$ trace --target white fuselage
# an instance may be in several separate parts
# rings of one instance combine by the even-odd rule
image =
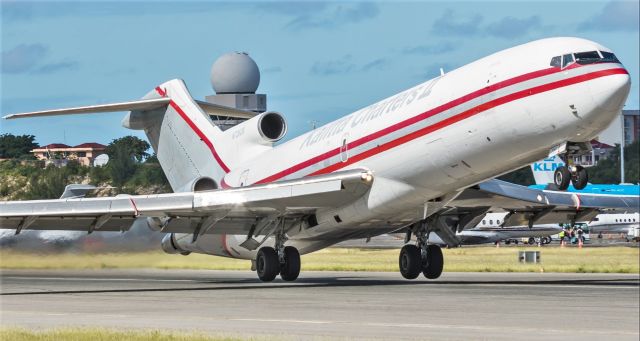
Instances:
[[[370,235],[383,233],[422,218],[426,201],[445,200],[447,195],[546,157],[552,146],[568,141],[591,141],[619,114],[629,92],[631,79],[620,63],[606,62],[582,65],[575,62],[563,68],[549,65],[553,57],[578,52],[610,50],[591,41],[574,38],[554,38],[536,41],[496,53],[371,105],[248,159],[238,161],[220,181],[223,187],[235,187],[328,173],[344,169],[363,168],[371,170],[375,176],[374,186],[366,197],[349,206],[322,210],[317,213],[318,227],[297,229],[289,241],[302,243],[320,239],[337,241],[358,236],[358,230],[371,229]],[[301,253],[314,249],[301,247]]]
[[[628,233],[629,229],[637,228],[640,224],[640,213],[621,213],[619,214],[600,214],[590,222],[587,223],[590,233]]]

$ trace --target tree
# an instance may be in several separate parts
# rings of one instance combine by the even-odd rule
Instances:
[[[615,148],[608,159],[601,159],[596,166],[589,168],[589,182],[598,184],[615,184],[620,182],[620,145],[616,144]],[[626,146],[624,150],[625,164],[625,182],[638,183],[640,176],[639,166],[640,162],[640,140],[638,140]]]
[[[141,162],[150,155],[146,151],[151,147],[146,141],[142,140],[137,137],[133,136],[126,136],[121,138],[115,139],[108,145],[105,152],[109,155],[110,159],[117,153],[123,153],[127,154],[138,162]]]
[[[0,158],[10,158],[15,159],[27,156],[32,156],[30,151],[40,146],[35,142],[35,136],[31,135],[24,135],[2,134],[0,137]]]
[[[138,162],[142,162],[149,154],[145,152],[151,147],[147,142],[134,136],[126,136],[126,137],[115,139],[106,147],[106,152],[109,156],[109,161],[107,165],[108,170],[114,185],[121,188],[125,183],[128,180],[135,174],[138,167]]]
[[[500,176],[499,179],[502,180],[521,185],[528,186],[536,183],[535,182],[530,166],[527,166],[511,172],[507,174]]]

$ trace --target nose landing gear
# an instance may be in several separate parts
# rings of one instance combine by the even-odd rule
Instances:
[[[559,190],[564,190],[568,189],[570,183],[578,190],[584,189],[588,183],[588,171],[582,166],[573,164],[573,160],[574,156],[582,155],[591,152],[592,148],[590,142],[567,142],[554,147],[550,155],[558,155],[563,161],[566,164],[557,168],[554,173],[554,183]]]
[[[568,189],[570,183],[572,183],[575,189],[580,190],[585,188],[588,183],[588,172],[584,167],[577,165],[573,166],[561,166],[556,169],[554,173],[554,183],[559,190],[564,190]]]

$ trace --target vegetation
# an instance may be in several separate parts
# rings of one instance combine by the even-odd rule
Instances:
[[[601,159],[597,165],[589,168],[589,182],[596,184],[615,184],[620,183],[620,145],[616,144],[615,149],[611,152],[611,156],[607,159]],[[640,179],[640,140],[626,146],[624,150],[625,168],[625,182],[632,183],[638,183]],[[535,184],[533,174],[529,166],[527,166],[502,176],[499,179],[522,185],[530,185]]]
[[[149,340],[164,341],[224,341],[247,340],[268,340],[268,338],[225,336],[213,336],[202,334],[154,330],[118,330],[98,328],[74,328],[35,330],[31,330],[20,328],[8,328],[4,327],[0,329],[0,340],[25,341],[46,341],[63,340],[74,341],[97,340],[105,341],[116,340],[145,341]]]
[[[596,273],[640,273],[639,249],[628,247],[605,247],[591,248],[587,246],[581,249],[574,247],[561,248],[557,247],[536,248],[526,247],[467,247],[452,249],[444,249],[446,272],[583,272]],[[0,250],[0,269],[82,269],[127,268],[191,269],[230,270],[250,270],[250,261],[197,254],[187,256],[171,255],[160,252],[118,253],[83,253],[37,254],[6,250]],[[370,250],[331,248],[302,256],[302,271],[371,271],[396,272],[398,267],[398,250]],[[541,250],[541,264],[522,264],[518,262],[517,251],[532,249]]]
[[[52,164],[42,169],[42,161],[25,161],[33,144],[33,136],[14,136],[6,133],[0,137],[0,148],[5,154],[19,157],[0,162],[0,197],[4,200],[37,199],[47,199],[58,198],[62,193],[66,185],[73,183],[89,183],[102,187],[116,186],[118,193],[138,194],[156,192],[170,192],[170,187],[156,157],[146,154],[150,144],[134,136],[129,136],[113,140],[107,147],[106,153],[111,157],[105,167],[85,167],[72,160],[68,162],[66,167],[56,167]],[[108,192],[103,194],[116,194]]]
[[[610,158],[599,161],[597,166],[589,168],[589,172],[590,182],[597,183],[611,184],[620,182],[620,145],[616,144],[615,148]],[[640,176],[639,166],[640,164],[640,140],[639,140],[624,147],[625,173],[625,182],[638,183]]]
[[[22,135],[2,134],[0,137],[0,159],[33,159],[33,156],[30,151],[40,146],[35,141],[35,136],[31,135]]]
[[[530,167],[531,166],[527,166],[511,172],[498,178],[502,180],[517,184],[527,186],[535,184],[535,180],[533,176],[533,173]]]

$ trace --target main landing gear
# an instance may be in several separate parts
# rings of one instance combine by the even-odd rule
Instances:
[[[427,244],[429,232],[425,232],[423,227],[415,232],[418,240],[417,245],[409,244],[406,245],[400,250],[399,263],[400,272],[405,279],[416,279],[422,273],[427,279],[437,279],[441,274],[443,269],[444,261],[443,254],[439,245]]]
[[[268,282],[273,281],[276,277],[279,274],[284,281],[292,281],[296,280],[300,272],[301,264],[299,251],[295,247],[289,246],[284,246],[286,239],[283,233],[276,236],[275,248],[267,246],[260,248],[257,254],[256,263],[256,269],[258,276],[261,281]]]

